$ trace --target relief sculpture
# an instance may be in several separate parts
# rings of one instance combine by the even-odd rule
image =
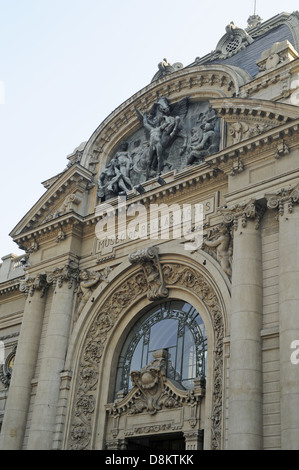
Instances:
[[[126,141],[121,142],[119,147],[110,160],[106,167],[100,174],[98,178],[98,197],[103,201],[128,192],[137,186],[152,178],[157,177],[171,170],[180,170],[187,166],[200,164],[204,163],[206,157],[219,151],[220,141],[220,119],[208,102],[191,103],[188,97],[183,98],[174,104],[170,104],[167,98],[163,96],[157,99],[148,112],[144,112],[136,108],[136,113],[141,125],[140,129]]]

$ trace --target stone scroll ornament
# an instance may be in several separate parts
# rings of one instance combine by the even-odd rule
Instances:
[[[93,447],[92,438],[96,415],[100,366],[105,346],[114,327],[122,316],[137,300],[148,294],[148,280],[144,270],[140,269],[112,291],[96,314],[86,335],[79,360],[75,386],[73,406],[67,448],[73,450],[91,449]],[[223,399],[222,393],[223,387],[223,347],[224,327],[221,303],[213,286],[202,274],[187,266],[177,263],[167,263],[161,265],[165,285],[188,290],[202,301],[210,313],[214,335],[214,352],[212,406],[210,419],[212,424],[211,431],[211,450],[221,449]],[[139,380],[137,375],[135,380]]]
[[[165,285],[164,277],[161,265],[159,258],[159,252],[157,247],[151,247],[149,248],[141,249],[129,255],[129,261],[133,264],[140,263],[143,267],[144,273],[147,280],[148,288],[147,296],[151,300],[155,300],[164,298],[168,296],[168,290]]]
[[[203,163],[207,156],[218,152],[220,143],[220,120],[215,111],[210,107],[209,102],[191,103],[189,97],[185,97],[172,105],[165,96],[160,96],[152,106],[148,113],[135,108],[141,126],[139,130],[126,141],[121,142],[118,149],[98,178],[98,196],[102,201],[116,196],[127,193],[146,181],[172,170],[179,170],[187,166]]]

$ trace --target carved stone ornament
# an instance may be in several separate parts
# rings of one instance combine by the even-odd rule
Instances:
[[[111,415],[120,415],[124,413],[133,414],[142,413],[144,410],[151,415],[155,414],[164,407],[169,409],[183,406],[184,402],[190,405],[197,404],[200,398],[205,392],[203,388],[198,388],[192,391],[188,390],[178,389],[170,380],[166,378],[166,369],[168,357],[168,351],[163,349],[153,352],[154,360],[139,371],[132,371],[131,376],[132,382],[134,386],[133,390],[122,400],[118,400],[112,405],[108,405],[107,409]],[[193,425],[197,424],[192,421]]]
[[[61,288],[64,282],[67,282],[69,288],[71,288],[73,284],[78,280],[79,274],[79,270],[76,262],[72,261],[63,266],[55,268],[51,273],[47,273],[47,282],[55,287],[57,286]]]
[[[9,388],[12,373],[14,360],[15,358],[17,346],[15,346],[11,352],[8,355],[5,360],[4,364],[0,365],[0,381],[4,384],[5,388]]]
[[[148,286],[148,290],[147,295],[150,300],[155,300],[164,298],[168,297],[168,290],[165,285],[164,277],[161,265],[159,258],[159,251],[157,247],[151,247],[142,249],[130,254],[129,257],[129,261],[133,264],[140,263],[143,267],[144,273],[146,277]]]
[[[287,206],[288,213],[292,213],[294,209],[294,205],[299,203],[299,182],[297,185],[284,188],[280,189],[276,193],[268,194],[265,196],[267,200],[267,207],[270,209],[277,209],[280,216],[284,214],[285,210],[285,206]]]
[[[233,145],[241,142],[252,137],[260,135],[268,130],[272,127],[267,123],[250,123],[239,121],[231,123],[228,124],[228,134],[231,140],[227,143]]]
[[[191,103],[188,97],[183,98],[175,104],[171,104],[166,97],[161,96],[154,103],[148,113],[136,108],[136,113],[142,127],[126,141],[121,142],[118,149],[113,155],[106,167],[100,174],[98,178],[98,197],[104,200],[129,192],[142,183],[161,174],[174,169],[179,170],[189,165],[203,163],[206,157],[219,151],[220,143],[220,121],[215,111],[210,107],[209,102]]]
[[[78,306],[76,311],[76,315],[74,321],[77,321],[84,307],[87,302],[91,297],[94,291],[99,284],[99,283],[103,281],[108,282],[107,278],[111,270],[110,268],[106,268],[100,272],[92,272],[85,270],[80,271],[79,278],[79,285],[77,289],[78,302]]]
[[[281,141],[277,146],[275,154],[275,158],[278,159],[282,158],[284,156],[289,154],[289,148],[285,142],[283,141]]]
[[[116,401],[112,404],[107,405],[106,409],[108,413],[114,420],[112,432],[113,437],[116,438],[119,433],[119,421],[120,417],[127,414],[131,415],[143,413],[154,415],[164,408],[171,409],[186,406],[190,407],[189,420],[190,428],[195,428],[198,423],[198,407],[201,403],[201,399],[205,394],[205,390],[201,385],[200,381],[196,382],[194,388],[190,390],[179,389],[172,381],[166,378],[166,365],[168,354],[167,350],[162,350],[164,349],[153,352],[154,359],[150,364],[144,367],[139,371],[132,371],[131,376],[134,387],[125,398]],[[156,424],[152,430],[145,427],[135,427],[134,433],[143,432],[156,432],[161,430],[161,424]],[[172,428],[167,429],[172,430]]]
[[[92,431],[96,417],[96,402],[98,394],[100,364],[105,346],[114,326],[118,323],[118,321],[135,302],[146,295],[148,288],[147,278],[143,270],[140,270],[115,288],[110,294],[101,307],[92,322],[83,344],[75,386],[74,397],[74,407],[71,414],[71,422],[70,433],[68,437],[68,448],[74,450],[91,449],[91,443]],[[224,326],[221,303],[211,283],[202,274],[187,266],[176,263],[167,263],[162,265],[165,284],[169,286],[174,286],[188,290],[199,297],[210,313],[214,335],[214,369],[211,416],[212,426],[212,449],[221,449],[222,421],[223,347]]]
[[[214,55],[218,58],[224,59],[232,56],[252,43],[253,43],[253,38],[244,30],[236,26],[233,21],[226,27],[226,34],[222,37],[218,43],[215,51],[213,55],[214,59]]]
[[[27,274],[24,279],[20,282],[19,290],[24,293],[27,297],[28,296],[32,297],[34,295],[35,291],[39,291],[41,296],[42,297],[43,297],[48,286],[47,280],[45,274],[39,274],[35,276],[30,276],[32,275]]]
[[[165,57],[158,65],[158,71],[154,76],[152,79],[152,82],[159,80],[166,76],[175,72],[182,69],[183,68],[183,64],[179,62],[172,64],[171,65]]]
[[[286,41],[274,43],[271,47],[262,53],[261,58],[256,62],[259,68],[260,74],[267,73],[279,66],[283,65],[290,62],[299,57],[297,52],[288,40],[284,40]]]
[[[232,266],[233,244],[233,238],[231,232],[230,226],[224,224],[220,224],[215,228],[209,231],[207,235],[203,241],[203,249],[211,254],[220,264],[223,271],[231,278],[232,272]]]
[[[227,207],[222,207],[221,212],[223,215],[223,219],[225,224],[231,224],[236,231],[238,227],[238,220],[241,219],[242,227],[246,228],[248,219],[255,220],[255,228],[258,229],[261,221],[264,215],[266,208],[255,200],[253,199],[247,203],[240,203],[233,206],[229,208]]]

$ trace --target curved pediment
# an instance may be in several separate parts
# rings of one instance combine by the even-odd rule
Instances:
[[[208,101],[213,98],[226,98],[238,95],[240,87],[251,78],[238,68],[219,65],[209,65],[182,69],[152,83],[118,108],[101,124],[91,137],[84,149],[82,164],[92,169],[98,181],[98,197],[101,201],[110,199],[120,194],[129,192],[144,182],[173,170],[179,171],[187,166],[202,162],[206,156],[216,153],[223,146],[221,140],[222,136],[221,123]]]
[[[118,399],[112,404],[106,405],[106,409],[110,415],[135,414],[146,412],[152,416],[164,408],[178,408],[184,406],[195,405],[205,394],[204,378],[200,378],[195,381],[194,387],[190,390],[185,389],[175,381],[166,377],[168,350],[158,350],[153,353],[154,359],[151,363],[145,366],[139,371],[131,371],[131,375],[133,386],[132,390],[124,397]]]
[[[228,128],[227,133],[227,140],[225,146],[228,147],[263,133],[269,130],[287,123],[298,118],[298,107],[286,104],[260,99],[252,99],[236,98],[231,98],[211,99],[211,106],[217,113],[227,124]]]
[[[182,98],[188,96],[192,102],[202,101],[214,98],[237,96],[241,86],[251,80],[250,76],[238,67],[213,64],[214,65],[185,67],[152,83],[131,97],[110,114],[99,126],[91,136],[85,147],[81,162],[82,165],[98,172],[106,167],[112,153],[116,151],[121,141],[130,137],[141,128],[140,122],[136,113],[136,107],[142,112],[147,112],[159,97],[165,96],[172,105]]]

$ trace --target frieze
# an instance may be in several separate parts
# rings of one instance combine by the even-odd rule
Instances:
[[[105,261],[115,258],[115,250],[125,244],[131,244],[135,243],[137,239],[149,237],[153,240],[157,240],[158,243],[162,238],[162,232],[170,229],[173,223],[173,215],[172,211],[176,208],[181,211],[183,217],[183,208],[174,201],[166,208],[163,197],[163,203],[157,204],[156,200],[149,197],[140,200],[147,215],[142,222],[142,228],[145,232],[141,234],[140,223],[140,214],[135,218],[136,223],[139,227],[139,232],[136,232],[134,224],[134,218],[128,216],[131,206],[134,207],[134,203],[131,204],[127,203],[126,210],[126,218],[123,214],[121,228],[118,224],[118,230],[115,230],[116,233],[109,236],[96,238],[94,248],[95,252],[98,256],[98,262],[99,264]],[[197,205],[202,205],[203,211],[203,219],[204,223],[207,221],[208,217],[215,213],[218,206],[219,198],[219,192],[215,191],[210,197],[203,199],[198,199]],[[124,207],[119,203],[115,208],[114,213],[119,215],[119,209]],[[169,240],[173,235],[169,233]],[[154,224],[152,218],[156,219]],[[155,231],[155,236],[152,235]]]
[[[90,448],[93,425],[95,418],[95,401],[97,394],[99,378],[99,368],[106,343],[115,324],[125,310],[129,308],[138,297],[146,295],[148,288],[147,279],[142,269],[135,273],[110,294],[93,321],[86,337],[81,355],[78,375],[77,388],[75,394],[68,448],[78,450]],[[222,392],[223,370],[223,343],[224,327],[222,313],[217,295],[209,281],[204,276],[193,269],[180,264],[167,263],[162,265],[166,286],[176,285],[189,289],[202,300],[211,314],[215,334],[214,355],[214,385],[212,405],[212,449],[220,449],[221,445],[222,425]]]

